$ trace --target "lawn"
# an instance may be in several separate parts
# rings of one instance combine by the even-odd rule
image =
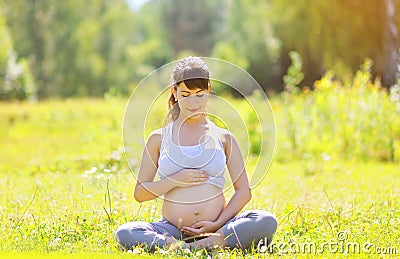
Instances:
[[[376,89],[371,85],[365,90],[331,87],[331,82],[320,82],[324,86],[312,93],[304,93],[294,96],[276,96],[270,100],[275,114],[277,138],[274,159],[263,181],[253,189],[253,199],[244,209],[267,209],[277,216],[279,225],[272,247],[258,250],[246,255],[237,250],[197,251],[179,251],[174,254],[160,251],[154,255],[145,254],[139,248],[133,251],[139,258],[144,256],[204,258],[279,257],[284,254],[305,256],[338,257],[346,256],[371,257],[384,254],[400,254],[400,168],[399,164],[400,134],[400,114],[386,92]],[[114,232],[119,225],[132,220],[155,221],[161,216],[161,199],[140,204],[134,201],[132,194],[138,165],[129,170],[122,148],[122,120],[127,99],[109,97],[104,99],[84,99],[50,100],[36,103],[20,102],[0,103],[0,230],[4,233],[0,238],[1,257],[82,258],[132,258],[132,253],[122,253],[114,240]],[[248,171],[255,167],[258,157],[252,154],[247,160]],[[239,110],[243,101],[231,99]],[[233,193],[229,188],[226,193],[229,198]],[[244,119],[251,121],[251,115]],[[141,154],[137,152],[138,162]]]

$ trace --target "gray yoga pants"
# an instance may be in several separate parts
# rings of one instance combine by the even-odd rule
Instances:
[[[277,228],[277,222],[276,218],[272,213],[262,210],[247,210],[230,219],[222,228],[227,246],[231,248],[237,247],[243,249],[255,248],[261,241],[265,246],[270,244]],[[150,251],[154,251],[155,247],[163,248],[166,245],[165,240],[165,236],[175,237],[178,241],[189,237],[181,232],[178,228],[173,225],[163,217],[159,222],[142,222],[138,221],[125,223],[118,228],[116,232],[116,241],[125,249],[129,249],[137,246],[141,244]]]

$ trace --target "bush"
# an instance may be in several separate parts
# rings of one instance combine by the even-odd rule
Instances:
[[[283,105],[276,115],[277,120],[278,154],[279,159],[285,159],[289,156],[298,158],[309,157],[338,157],[346,159],[359,159],[363,160],[372,159],[387,161],[394,161],[399,158],[400,153],[398,149],[400,145],[400,113],[396,103],[381,85],[378,80],[372,81],[370,71],[372,62],[368,59],[355,75],[350,85],[346,85],[335,77],[333,72],[327,72],[323,78],[315,82],[315,91],[306,90],[297,94],[282,94]]]

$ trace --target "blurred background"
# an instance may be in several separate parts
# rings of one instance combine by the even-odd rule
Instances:
[[[295,1],[275,0],[128,0],[66,0],[62,1],[46,0],[1,0],[0,5],[0,100],[31,99],[103,96],[109,94],[127,96],[144,77],[156,68],[186,55],[195,55],[219,58],[235,63],[247,71],[257,80],[268,95],[278,94],[292,85],[304,89],[314,89],[314,82],[330,71],[334,71],[334,78],[346,82],[368,59],[372,81],[377,80],[387,89],[395,83],[398,76],[400,9],[400,0],[299,0]],[[295,64],[295,70],[290,77],[285,77],[289,68]]]

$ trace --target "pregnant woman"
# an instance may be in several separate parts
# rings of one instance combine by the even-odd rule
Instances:
[[[201,248],[215,246],[248,249],[256,246],[263,239],[263,245],[269,245],[277,227],[277,221],[274,215],[264,210],[249,210],[239,213],[251,199],[251,192],[241,151],[237,141],[231,132],[217,126],[207,118],[206,109],[209,94],[211,89],[209,69],[203,60],[197,57],[188,57],[179,61],[172,74],[171,95],[169,101],[169,114],[171,122],[151,134],[145,146],[134,192],[135,199],[140,203],[163,196],[162,217],[158,222],[144,222],[136,221],[123,224],[116,230],[116,240],[125,250],[140,245],[153,252],[156,247],[164,248],[183,240],[182,246]],[[224,175],[225,167],[227,167],[235,192],[227,204],[224,196],[223,189],[225,181]],[[154,181],[157,172],[161,180]]]

